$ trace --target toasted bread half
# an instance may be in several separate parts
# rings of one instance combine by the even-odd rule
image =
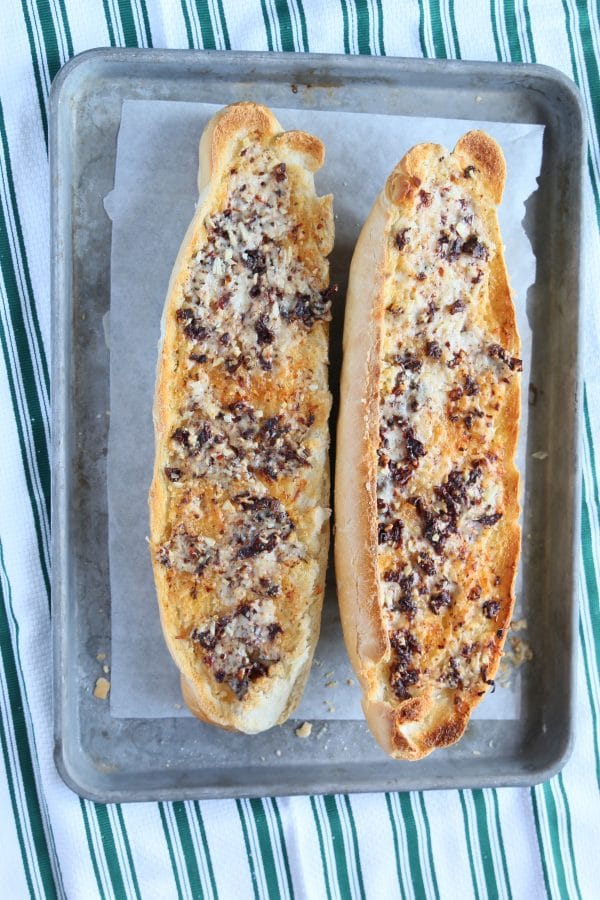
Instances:
[[[520,415],[520,346],[496,213],[505,182],[505,162],[499,145],[485,133],[476,130],[463,136],[452,153],[434,143],[413,147],[391,173],[362,231],[352,261],[346,309],[335,493],[335,561],[342,621],[347,648],[362,687],[365,716],[378,742],[392,756],[414,761],[461,738],[472,712],[494,681],[514,603],[514,584],[520,551],[519,476],[514,463]]]
[[[324,148],[319,139],[299,131],[284,132],[269,109],[249,102],[224,108],[209,122],[200,142],[199,203],[174,266],[163,314],[154,411],[156,455],[150,498],[151,553],[163,629],[167,645],[181,673],[183,696],[197,717],[227,729],[254,734],[286,719],[300,698],[319,633],[329,535],[328,417],[331,403],[328,387],[328,324],[331,301],[327,259],[333,243],[332,199],[316,196],[313,173],[323,164]]]

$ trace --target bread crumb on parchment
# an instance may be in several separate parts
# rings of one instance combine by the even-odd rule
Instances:
[[[496,680],[503,687],[509,687],[511,683],[511,678],[524,664],[532,659],[534,654],[528,642],[520,637],[510,635],[501,660]],[[528,624],[526,618],[522,618],[517,620],[513,620],[510,626],[510,630],[514,632],[522,631],[526,629]]]

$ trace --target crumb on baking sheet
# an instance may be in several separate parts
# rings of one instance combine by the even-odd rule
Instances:
[[[520,638],[516,637],[511,637],[510,639],[512,662],[514,668],[520,667],[523,663],[532,659],[533,657],[533,653],[528,643]]]
[[[512,621],[510,625],[510,631],[521,631],[526,629],[528,624],[526,618],[517,619]]]
[[[503,687],[509,687],[512,676],[521,668],[523,664],[530,661],[533,657],[533,652],[528,642],[517,636],[510,636],[507,646],[505,646],[504,653],[498,671],[496,679],[499,684]],[[527,627],[527,621],[524,619],[512,623],[511,630],[521,630]]]
[[[295,729],[295,735],[300,738],[304,739],[309,737],[312,732],[312,723],[305,721]]]
[[[355,680],[353,678],[350,678],[346,679],[346,684],[349,686],[355,686],[356,684]]]
[[[334,680],[327,682],[326,685],[325,684],[326,688],[337,688],[338,684],[338,682]]]
[[[96,698],[103,700],[107,699],[109,693],[111,688],[110,681],[103,677],[97,679],[95,684],[93,693]]]
[[[107,653],[99,652],[96,657],[96,660],[99,662],[103,662],[106,658],[106,654]]]
[[[537,451],[532,454],[532,458],[538,460],[545,460],[548,456],[548,452],[546,451],[540,450],[538,451]]]
[[[275,755],[278,757],[280,757],[282,756],[282,752],[281,749],[276,749],[275,751]]]
[[[102,669],[104,673],[104,674],[108,674],[110,670],[109,666],[105,664],[106,665],[103,665]]]

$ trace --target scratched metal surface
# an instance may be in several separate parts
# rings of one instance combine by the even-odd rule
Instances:
[[[578,326],[581,224],[581,180],[585,141],[579,100],[572,84],[555,70],[534,66],[313,55],[147,50],[97,50],[80,55],[63,69],[53,85],[51,135],[53,278],[53,609],[55,688],[55,759],[65,781],[80,794],[104,801],[271,795],[531,784],[547,778],[565,763],[572,742],[576,617],[576,541],[579,516],[578,440]],[[101,650],[110,663],[110,620],[106,480],[108,432],[109,355],[102,320],[110,305],[110,224],[102,201],[113,185],[116,143],[123,99],[199,100],[224,104],[245,99],[277,106],[435,116],[481,120],[542,123],[546,126],[540,187],[526,224],[538,261],[538,278],[526,301],[533,334],[532,382],[538,391],[529,413],[527,459],[540,446],[548,449],[548,465],[528,467],[524,503],[523,585],[522,612],[527,618],[534,659],[523,669],[521,718],[515,721],[473,721],[460,743],[415,764],[389,760],[378,748],[364,723],[347,721],[314,722],[314,734],[327,725],[319,740],[299,741],[291,723],[258,736],[231,735],[188,718],[118,719],[92,695]],[[332,276],[344,294],[352,247],[337,243],[331,258]],[[332,386],[338,385],[343,309],[341,304],[332,324]],[[329,572],[327,602],[335,603],[334,581]]]

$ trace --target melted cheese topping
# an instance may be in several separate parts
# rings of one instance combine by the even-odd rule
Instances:
[[[237,163],[230,169],[220,200],[204,221],[205,240],[196,248],[175,314],[178,331],[172,390],[177,405],[168,442],[168,462],[163,471],[169,483],[169,530],[157,554],[175,594],[189,598],[179,610],[183,634],[215,679],[243,700],[254,681],[265,677],[281,658],[286,642],[314,594],[320,529],[326,515],[317,504],[322,491],[327,448],[325,438],[330,402],[325,375],[331,292],[326,290],[328,266],[317,246],[318,200],[305,200],[296,188],[296,176],[271,148],[260,148],[242,143]]]
[[[500,583],[487,539],[502,517],[504,504],[502,452],[497,445],[495,423],[509,384],[522,365],[501,347],[487,293],[490,265],[496,250],[470,190],[471,169],[460,172],[448,156],[436,163],[435,172],[416,194],[412,208],[400,213],[390,234],[392,269],[386,282],[381,356],[377,498],[379,525],[378,563],[380,599],[392,647],[388,687],[401,701],[432,688],[435,692],[473,689],[483,694],[489,683],[487,672],[491,654],[503,632],[496,633],[494,621],[504,599],[493,590]]]

